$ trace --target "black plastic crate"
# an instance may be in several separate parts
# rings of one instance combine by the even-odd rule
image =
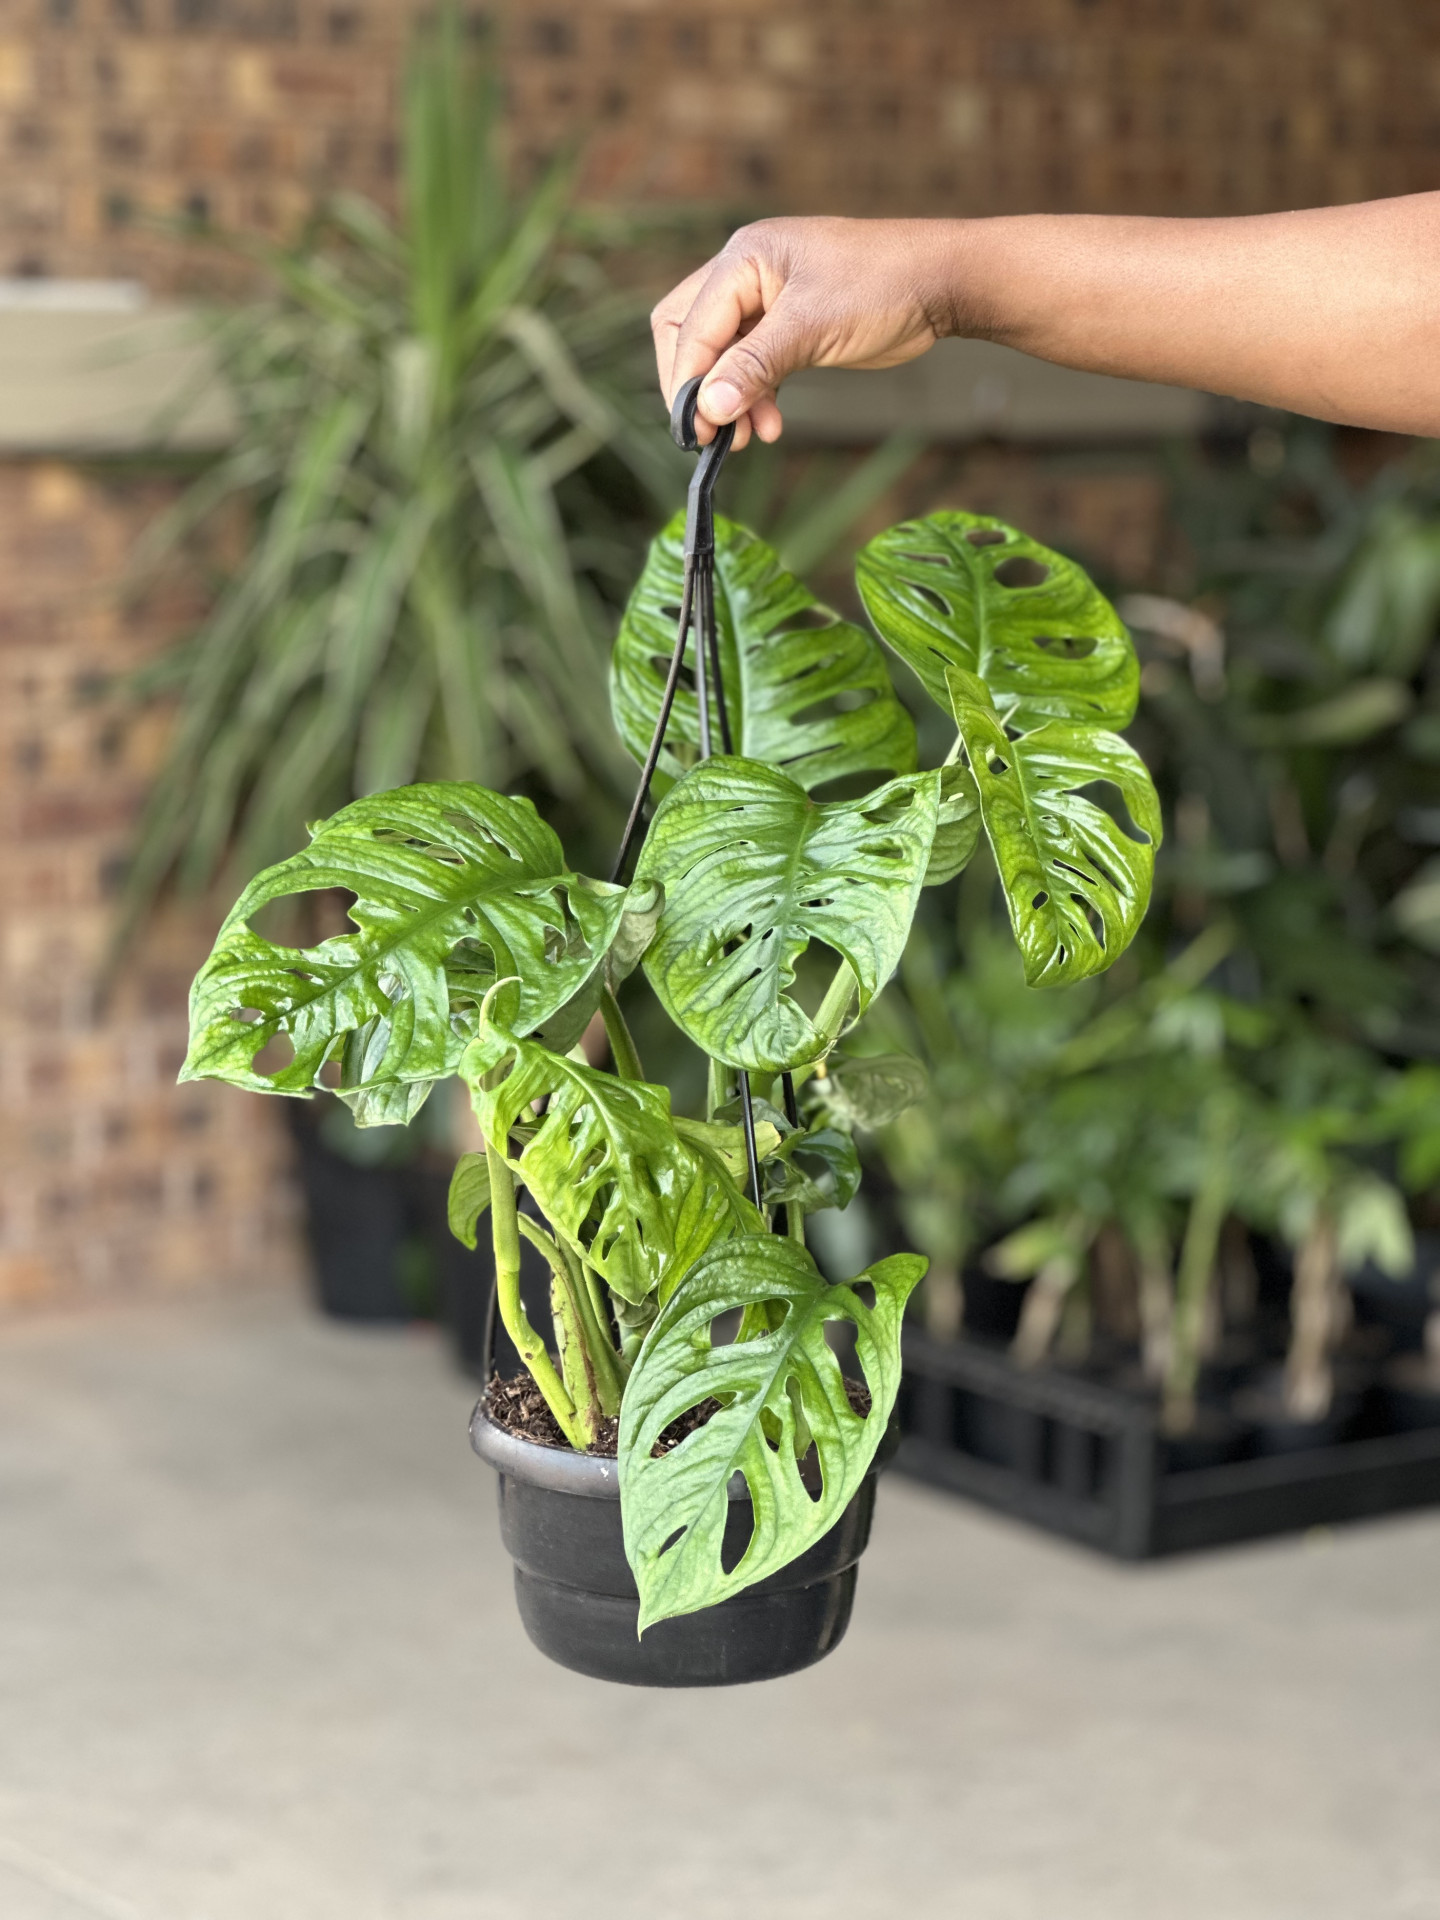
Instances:
[[[1001,1350],[972,1341],[941,1342],[908,1328],[904,1340],[905,1374],[899,1406],[902,1438],[896,1466],[909,1474],[1120,1558],[1136,1560],[1440,1503],[1440,1429],[1343,1441],[1306,1452],[1241,1460],[1199,1469],[1167,1470],[1154,1404],[1120,1389],[1053,1371],[1022,1371]]]

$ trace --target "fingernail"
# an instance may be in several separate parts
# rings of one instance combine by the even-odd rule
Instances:
[[[719,380],[703,388],[700,397],[705,415],[718,424],[723,424],[731,420],[742,410],[743,400],[740,391],[728,381]]]

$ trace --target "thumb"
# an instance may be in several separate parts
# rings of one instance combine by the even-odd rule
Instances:
[[[703,415],[717,427],[734,420],[774,392],[786,377],[813,364],[813,340],[795,313],[787,312],[783,296],[755,327],[723,353],[701,385],[698,404]]]

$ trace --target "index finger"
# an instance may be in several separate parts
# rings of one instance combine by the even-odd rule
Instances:
[[[651,314],[651,323],[659,381],[668,407],[680,382],[674,378],[674,364],[679,336],[697,294],[712,272],[715,263],[713,259],[685,278],[656,305]]]

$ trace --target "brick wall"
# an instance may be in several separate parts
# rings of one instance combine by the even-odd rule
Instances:
[[[1433,186],[1440,174],[1440,8],[1371,0],[750,0],[720,0],[702,12],[652,0],[516,0],[506,26],[508,101],[514,148],[523,164],[587,129],[589,193],[600,200],[719,206],[737,215],[787,209],[980,213],[1040,207],[1202,213],[1324,202]],[[96,1008],[91,980],[106,937],[113,877],[157,751],[159,720],[127,721],[91,696],[104,675],[158,647],[193,612],[178,595],[127,616],[113,594],[134,534],[165,498],[159,483],[56,464],[12,463],[0,476],[0,1306],[146,1286],[258,1278],[297,1267],[276,1106],[220,1088],[174,1088],[184,1037],[184,987],[211,931],[206,914],[173,912],[151,935],[110,1008]],[[213,263],[147,228],[147,213],[203,215],[226,226],[288,232],[318,191],[341,183],[387,200],[395,193],[394,80],[418,0],[0,0],[0,274],[137,275],[157,289],[224,284]],[[1150,568],[1161,536],[1158,486],[1145,472],[1057,475],[1027,456],[986,449],[934,469],[935,498],[994,509],[1133,576]]]
[[[591,193],[612,200],[722,203],[736,210],[960,211],[1071,208],[1198,214],[1320,203],[1428,188],[1440,182],[1440,9],[1414,0],[804,0],[718,0],[704,11],[650,0],[518,0],[509,10],[506,59],[514,138],[523,157],[588,128]],[[418,0],[0,0],[0,271],[128,274],[183,283],[197,269],[139,227],[142,211],[202,212],[228,225],[287,230],[318,188],[341,182],[385,199],[394,189],[393,76]]]
[[[127,615],[113,590],[137,531],[164,501],[164,488],[45,462],[0,466],[0,1168],[0,1308],[134,1290],[263,1279],[297,1272],[288,1186],[274,1178],[281,1146],[273,1104],[216,1086],[174,1087],[185,1046],[186,985],[214,933],[212,913],[171,911],[142,943],[110,1007],[97,1005],[94,980],[109,936],[115,878],[160,743],[160,716],[137,719],[96,695],[108,677],[136,663],[195,612],[194,598],[174,590]]]

